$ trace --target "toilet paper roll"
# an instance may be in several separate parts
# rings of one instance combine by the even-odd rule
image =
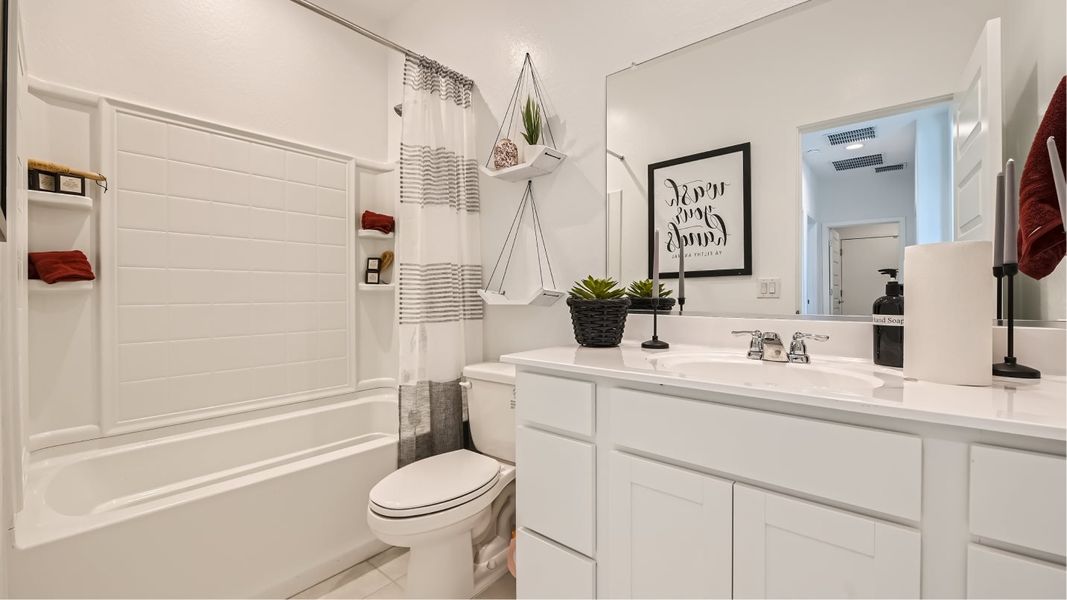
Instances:
[[[905,327],[904,344],[904,377],[934,382],[961,385],[991,385],[992,321],[995,309],[994,280],[991,270],[992,243],[981,241],[906,246],[904,265]]]

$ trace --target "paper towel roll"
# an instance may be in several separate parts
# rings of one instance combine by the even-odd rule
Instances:
[[[995,309],[995,288],[991,268],[992,242],[976,241],[907,246],[905,250],[904,272],[905,322],[904,349],[904,375],[909,378],[956,385],[992,385],[992,320]]]

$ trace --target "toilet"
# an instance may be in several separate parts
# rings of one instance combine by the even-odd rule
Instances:
[[[411,548],[405,590],[408,598],[471,598],[504,574],[515,513],[514,483],[515,473],[514,366],[501,363],[482,363],[465,367],[461,384],[467,394],[470,431],[476,451],[458,450],[417,461],[386,476],[370,490],[367,518],[370,529],[383,543]]]

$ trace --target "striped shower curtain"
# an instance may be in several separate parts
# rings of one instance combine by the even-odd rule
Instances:
[[[458,383],[464,366],[481,360],[483,305],[477,293],[482,281],[479,234],[479,190],[475,146],[474,117],[471,104],[473,81],[425,57],[408,57],[405,64],[400,167],[400,202],[398,230],[399,295],[398,300],[399,332],[400,466],[437,454],[465,447],[467,406]]]

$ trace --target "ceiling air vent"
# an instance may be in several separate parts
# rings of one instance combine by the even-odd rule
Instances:
[[[907,163],[897,163],[899,164],[888,165],[875,167],[874,172],[879,173],[894,171],[898,171],[902,170],[906,167]]]
[[[845,144],[850,144],[859,141],[876,138],[874,127],[863,127],[856,129],[828,134],[827,137],[829,144],[833,146]]]
[[[879,165],[883,164],[883,155],[879,153],[865,156],[835,161],[831,162],[836,170],[841,171]]]

